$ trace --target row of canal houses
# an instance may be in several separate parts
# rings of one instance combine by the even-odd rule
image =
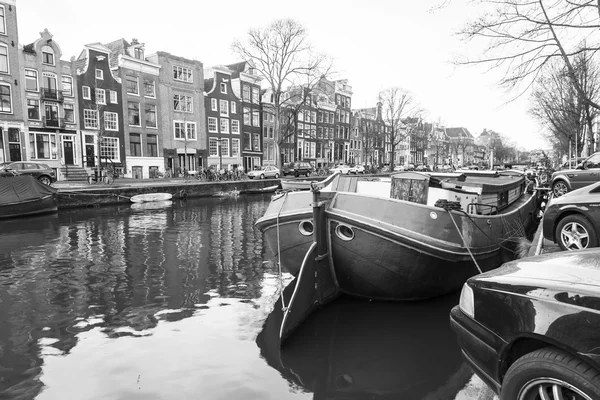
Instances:
[[[36,41],[20,45],[17,26],[16,0],[2,0],[0,4],[0,161],[30,161],[43,162],[56,170],[59,179],[84,179],[98,164],[111,166],[130,178],[151,178],[168,169],[177,173],[184,167],[191,171],[206,167],[252,169],[257,165],[275,164],[274,121],[272,110],[272,93],[261,89],[261,81],[250,62],[207,68],[199,61],[161,51],[145,55],[145,45],[135,39],[85,45],[78,56],[65,61],[59,44],[47,29],[41,32]],[[389,161],[389,144],[385,140],[387,132],[378,107],[355,110],[351,108],[352,89],[347,80],[330,81],[323,78],[299,108],[292,105],[282,118],[282,125],[290,128],[280,149],[283,161],[308,160],[316,166],[339,162],[379,165]],[[425,162],[426,143],[408,138],[397,148],[396,163]]]

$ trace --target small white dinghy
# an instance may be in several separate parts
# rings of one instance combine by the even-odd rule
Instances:
[[[141,194],[130,197],[131,202],[136,203],[153,202],[171,200],[173,195],[169,193],[147,193],[145,194]]]

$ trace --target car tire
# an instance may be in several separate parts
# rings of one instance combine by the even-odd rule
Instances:
[[[265,179],[265,175],[263,174],[261,174],[260,177],[260,179]]]
[[[596,370],[586,363],[561,350],[551,347],[547,347],[524,355],[512,364],[505,375],[500,395],[500,400],[521,400],[531,398],[526,395],[546,391],[548,399],[557,399],[552,394],[552,390],[558,388],[563,392],[564,398],[572,398],[593,399],[600,399],[600,372]],[[568,396],[570,393],[574,397]]]
[[[307,171],[305,174],[306,177],[309,177],[310,175],[310,171]]]
[[[278,179],[280,177],[279,173],[276,173],[274,177],[276,179]]]
[[[43,184],[50,186],[52,182],[51,178],[50,178],[47,176],[40,176],[37,180]]]
[[[565,181],[561,180],[557,180],[552,186],[552,190],[554,197],[559,197],[565,194],[569,191],[568,187]]]
[[[587,248],[598,247],[598,236],[592,223],[584,216],[576,214],[569,214],[558,222],[555,233],[555,237],[559,246],[563,250],[575,250]],[[587,240],[581,240],[581,234],[587,235]],[[576,244],[568,239],[577,240]],[[568,242],[564,243],[566,239]]]
[[[296,178],[299,177],[299,174],[297,170],[294,174],[294,175]]]

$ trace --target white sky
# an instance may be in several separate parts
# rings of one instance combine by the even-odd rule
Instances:
[[[128,40],[135,38],[146,45],[146,54],[161,51],[201,61],[207,67],[239,61],[231,51],[231,44],[235,38],[243,39],[249,28],[265,26],[275,19],[292,17],[308,29],[310,41],[318,51],[328,54],[333,58],[340,78],[347,78],[353,89],[353,108],[374,107],[379,91],[396,86],[409,90],[422,107],[428,111],[427,120],[433,121],[441,120],[448,127],[466,127],[475,137],[485,128],[502,133],[519,146],[528,149],[548,147],[539,134],[540,126],[527,114],[529,98],[523,97],[506,105],[515,94],[508,94],[498,86],[499,71],[490,72],[484,67],[456,67],[451,62],[456,55],[477,54],[483,48],[461,42],[455,34],[469,20],[482,13],[467,0],[453,0],[444,8],[430,13],[430,9],[443,0],[306,0],[293,2],[280,0],[230,0],[226,1],[184,0],[161,2],[134,0],[17,0],[20,44],[27,44],[36,40],[46,27],[63,50],[63,60],[78,55],[85,44],[96,42],[106,43],[121,38]]]

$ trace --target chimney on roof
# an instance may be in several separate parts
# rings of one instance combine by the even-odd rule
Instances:
[[[377,111],[376,116],[377,120],[383,119],[382,118],[382,107],[383,105],[381,101],[377,102]]]
[[[138,44],[138,42],[137,38],[133,38],[131,41],[132,46],[133,45]]]

